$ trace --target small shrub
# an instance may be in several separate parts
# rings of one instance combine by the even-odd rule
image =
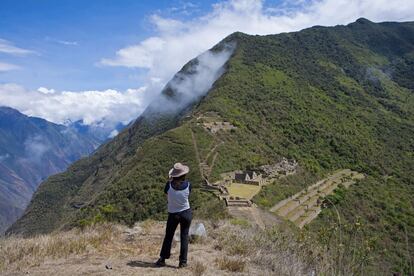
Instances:
[[[207,268],[203,263],[196,261],[193,266],[192,268],[193,274],[193,275],[198,276],[199,276],[203,275]]]
[[[145,232],[148,232],[156,223],[155,221],[151,219],[146,219],[148,220],[144,220],[141,224],[140,222],[140,225]]]
[[[245,268],[246,263],[244,260],[240,259],[226,257],[216,258],[216,262],[220,270],[226,270],[232,272],[243,272]]]
[[[193,244],[204,244],[206,241],[207,240],[203,237],[195,235],[190,235],[189,240],[190,243]]]
[[[219,244],[215,247],[224,249],[228,254],[232,255],[236,255],[245,256],[249,254],[251,252],[252,248],[251,240],[248,238],[239,233],[225,233],[224,235],[219,238],[218,242]]]
[[[243,227],[247,227],[251,225],[250,224],[247,220],[238,218],[232,218],[230,221],[230,223],[234,225],[238,225]]]

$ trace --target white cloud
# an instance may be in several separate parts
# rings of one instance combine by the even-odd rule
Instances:
[[[45,94],[54,94],[56,91],[54,89],[50,89],[43,87],[39,87],[37,90],[37,91],[42,93]]]
[[[186,106],[190,103],[196,101],[201,97],[206,94],[215,81],[224,73],[223,66],[227,61],[231,55],[234,49],[235,44],[227,44],[222,50],[217,52],[207,51],[197,57],[191,65],[192,66],[186,68],[186,71],[177,73],[173,79],[166,85],[175,92],[175,97],[160,97],[151,103],[151,108],[157,112],[167,112],[176,111]]]
[[[65,40],[57,39],[52,37],[46,36],[45,39],[46,41],[50,41],[51,42],[60,44],[68,46],[77,46],[80,44],[76,41]]]
[[[24,143],[25,153],[26,157],[31,160],[36,161],[40,161],[42,157],[46,152],[50,150],[50,146],[45,143],[45,138],[39,135],[36,135],[36,136],[26,139]]]
[[[105,65],[118,66],[134,67],[152,68],[154,64],[154,56],[160,51],[164,48],[165,41],[163,39],[156,37],[152,37],[143,41],[138,45],[133,46],[120,50],[116,53],[117,57],[116,59],[104,59],[100,62]]]
[[[25,49],[15,46],[10,42],[6,40],[2,39],[0,39],[0,53],[22,56],[30,54],[34,54],[36,52],[29,50]]]
[[[29,54],[33,54],[36,52],[29,50],[25,49],[14,46],[11,42],[3,39],[0,39],[0,54],[6,54],[20,56],[24,56]],[[2,62],[0,60],[0,72],[5,72],[13,70],[21,69],[21,67],[13,64]]]
[[[26,115],[40,117],[55,123],[66,123],[68,120],[72,121],[83,120],[85,124],[93,125],[96,124],[104,124],[106,127],[115,125],[119,122],[126,124],[137,117],[141,113],[145,107],[143,99],[145,98],[145,88],[133,89],[129,89],[125,91],[118,91],[109,89],[104,91],[80,91],[76,92],[70,91],[57,91],[43,87],[34,91],[30,91],[21,86],[11,83],[0,85],[0,105],[8,106],[17,109]]]
[[[184,1],[186,2],[180,2],[178,5],[171,8],[168,10],[172,13],[186,15],[191,15],[193,12],[198,11],[200,10],[197,4],[190,2]]]
[[[115,129],[111,131],[108,137],[108,138],[112,138],[118,135],[119,134],[118,130]]]
[[[0,72],[6,72],[8,71],[20,69],[20,67],[16,65],[2,62],[0,62]]]
[[[11,156],[7,153],[6,154],[0,155],[0,162],[4,161],[5,160]]]
[[[57,40],[56,42],[64,45],[71,46],[77,46],[79,45],[77,41],[69,41],[61,40]]]
[[[414,19],[414,1],[400,0],[389,1],[383,0],[338,0],[286,1],[276,6],[265,5],[265,1],[255,0],[230,0],[213,5],[212,11],[200,17],[182,21],[157,15],[150,17],[157,33],[135,45],[128,46],[117,51],[115,57],[102,59],[101,64],[105,65],[143,68],[148,69],[146,77],[149,90],[160,91],[159,87],[166,83],[186,62],[213,46],[228,35],[236,31],[240,31],[250,34],[273,34],[282,32],[295,31],[315,25],[327,25],[346,24],[354,21],[360,17],[365,17],[373,21],[406,21]],[[157,89],[152,89],[151,84],[154,79],[159,80]]]

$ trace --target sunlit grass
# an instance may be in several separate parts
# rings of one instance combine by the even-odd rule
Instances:
[[[232,183],[227,187],[230,196],[244,198],[246,199],[250,199],[260,191],[260,186],[256,185],[245,184],[237,183]]]

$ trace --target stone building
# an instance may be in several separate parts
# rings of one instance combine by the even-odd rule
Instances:
[[[259,168],[262,173],[263,173],[265,177],[270,177],[270,178],[274,177],[278,177],[280,175],[286,175],[295,174],[298,166],[298,162],[296,160],[292,159],[293,160],[287,160],[289,159],[283,157],[280,162],[277,163],[272,165],[264,165]]]
[[[252,171],[244,171],[242,172],[236,172],[234,176],[233,182],[236,183],[249,184],[261,186],[264,182],[264,180],[261,174],[257,174],[256,172]]]

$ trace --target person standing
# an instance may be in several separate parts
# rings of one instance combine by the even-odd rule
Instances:
[[[192,219],[192,211],[189,202],[189,197],[191,190],[190,182],[186,180],[186,176],[190,171],[189,167],[177,162],[169,172],[169,179],[166,184],[164,190],[167,196],[168,202],[168,216],[165,235],[160,253],[160,257],[155,264],[157,266],[166,266],[165,260],[169,259],[170,255],[172,242],[176,228],[180,223],[180,245],[179,268],[187,267],[187,261],[189,236],[189,230]]]

